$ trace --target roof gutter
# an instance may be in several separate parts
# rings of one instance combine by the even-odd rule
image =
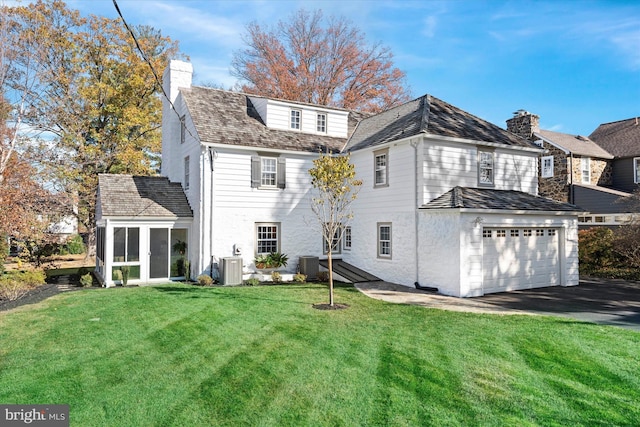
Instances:
[[[277,149],[268,148],[253,146],[244,146],[227,144],[211,143],[201,142],[202,145],[207,148],[220,149],[247,151],[255,152],[257,151],[261,152],[265,152],[277,154],[290,154],[294,153],[298,155],[307,156],[317,156],[319,152],[302,151]]]

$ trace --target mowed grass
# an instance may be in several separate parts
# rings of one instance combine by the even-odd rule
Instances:
[[[71,426],[198,426],[202,425],[257,426],[454,425],[536,426],[640,426],[640,334],[633,331],[549,317],[483,315],[459,313],[372,301],[349,286],[336,289],[336,301],[351,305],[347,310],[322,311],[311,308],[313,303],[328,301],[327,288],[320,285],[293,285],[227,288],[206,288],[173,284],[164,286],[80,291],[57,296],[41,303],[0,314],[0,403],[39,404],[69,404]]]

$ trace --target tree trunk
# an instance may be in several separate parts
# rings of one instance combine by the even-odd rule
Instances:
[[[332,252],[330,249],[327,255],[328,255],[328,267],[329,273],[328,271],[329,281],[329,304],[332,308],[334,305],[333,284],[332,260]],[[330,241],[329,246],[331,246],[332,242],[331,243]]]

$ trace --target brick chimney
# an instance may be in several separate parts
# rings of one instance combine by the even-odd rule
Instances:
[[[514,116],[506,121],[507,125],[507,130],[515,134],[528,140],[532,140],[533,132],[539,132],[539,116],[531,113],[525,110],[520,110],[513,112]]]

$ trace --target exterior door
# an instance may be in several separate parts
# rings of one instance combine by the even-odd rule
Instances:
[[[165,228],[150,228],[149,246],[150,250],[149,269],[149,279],[168,278],[169,276],[169,242],[168,238],[169,234],[169,229]]]

